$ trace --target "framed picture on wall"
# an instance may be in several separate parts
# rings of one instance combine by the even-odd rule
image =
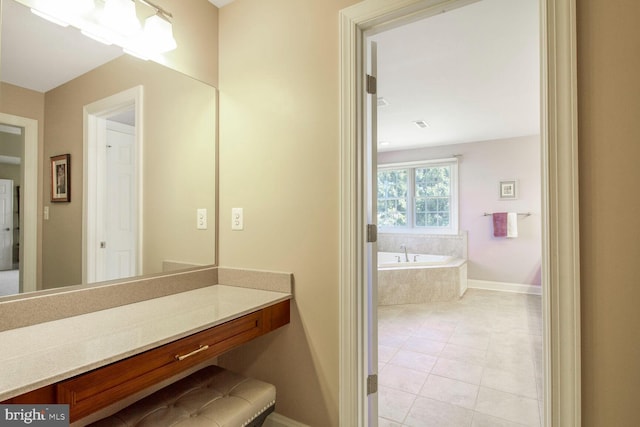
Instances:
[[[50,157],[51,165],[51,202],[70,202],[71,191],[70,184],[71,186],[70,175],[70,154],[61,155]]]
[[[517,199],[517,180],[503,180],[505,181],[500,181],[500,185],[499,189],[500,199],[503,200]]]

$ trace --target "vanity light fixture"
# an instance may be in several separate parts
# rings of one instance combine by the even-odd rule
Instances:
[[[137,0],[154,10],[154,14],[145,19],[144,30],[135,37],[130,38],[124,47],[124,52],[143,59],[147,59],[175,49],[177,46],[173,33],[172,24],[170,20],[173,16],[168,12],[146,0]]]
[[[104,8],[100,17],[100,23],[105,27],[124,37],[134,37],[141,29],[141,25],[136,13],[135,2],[130,0],[105,0]]]
[[[70,24],[73,25],[74,17],[78,15],[83,15],[91,12],[95,7],[94,0],[73,0],[55,1],[37,0],[29,2],[31,12],[40,17],[63,27],[68,27]]]
[[[172,25],[168,18],[159,12],[154,15],[146,18],[144,28],[144,38],[150,50],[162,53],[173,50],[177,47],[176,41],[173,36]]]
[[[147,0],[16,0],[29,7],[34,14],[63,26],[72,26],[79,29],[84,35],[107,45],[114,44],[122,47],[124,52],[143,59],[157,59],[162,62],[161,54],[175,49],[178,45],[173,35],[172,14]],[[152,13],[145,19],[143,28],[136,12],[136,3],[141,4],[151,9]]]

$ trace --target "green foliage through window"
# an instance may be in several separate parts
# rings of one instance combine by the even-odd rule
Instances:
[[[378,172],[377,184],[378,192],[378,226],[407,226],[408,188],[408,170],[391,170]]]
[[[453,184],[451,163],[399,169],[383,169],[378,172],[377,180],[378,192],[378,225],[382,227],[451,228]]]

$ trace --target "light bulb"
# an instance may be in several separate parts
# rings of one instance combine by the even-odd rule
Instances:
[[[103,12],[100,21],[104,25],[113,31],[127,37],[135,36],[140,30],[141,26],[136,14],[135,4],[130,0],[106,0]]]
[[[145,21],[144,32],[144,39],[147,46],[152,52],[162,53],[173,50],[178,46],[173,36],[172,24],[158,15],[149,16]]]

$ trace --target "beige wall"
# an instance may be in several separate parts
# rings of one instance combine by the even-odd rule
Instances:
[[[226,266],[258,268],[293,272],[295,277],[295,299],[292,305],[292,321],[289,326],[221,359],[223,364],[274,383],[278,390],[278,412],[302,422],[317,426],[338,425],[338,331],[339,119],[338,11],[356,1],[237,0],[220,10],[220,264]],[[230,231],[231,207],[244,207],[245,231]]]
[[[9,179],[14,181],[14,186],[20,186],[22,177],[20,165],[2,163],[0,166],[0,179]]]
[[[293,271],[296,281],[292,325],[222,359],[225,364],[274,382],[278,387],[278,412],[313,425],[336,425],[338,398],[338,253],[338,73],[337,12],[351,1],[239,0],[220,10],[221,165],[220,264]],[[640,130],[638,126],[640,91],[640,57],[638,53],[640,3],[633,1],[580,0],[578,4],[579,144],[581,231],[583,425],[588,426],[637,425],[637,394],[640,388],[640,322],[638,273],[640,229],[636,216],[640,208],[637,186],[640,181]],[[229,231],[230,209],[237,206],[245,207],[245,232]]]
[[[156,0],[152,2],[165,9],[173,15],[173,30],[178,48],[166,54],[166,66],[191,76],[213,86],[218,87],[218,9],[207,0]]]
[[[582,0],[577,2],[578,56],[579,135],[581,261],[583,426],[638,426],[638,394],[640,390],[640,284],[637,265],[640,254],[639,196],[640,170],[638,163],[640,156],[640,58],[638,54],[640,47],[640,3],[634,0]]]
[[[83,106],[141,84],[144,88],[143,105],[143,219],[144,235],[143,242],[144,274],[161,272],[163,260],[181,261],[196,264],[212,264],[215,260],[215,164],[216,160],[215,141],[216,91],[213,87],[162,66],[123,55],[114,61],[46,93],[45,98],[45,141],[44,158],[71,153],[71,179],[72,199],[70,203],[44,203],[49,206],[50,218],[43,226],[43,287],[47,288],[81,283],[83,188]],[[207,208],[211,218],[211,226],[206,230],[196,230],[196,208]],[[49,164],[45,164],[43,169],[45,197],[49,196],[50,182]]]
[[[5,132],[0,132],[0,154],[6,156],[21,157],[24,150],[22,145],[23,143],[23,136]]]

